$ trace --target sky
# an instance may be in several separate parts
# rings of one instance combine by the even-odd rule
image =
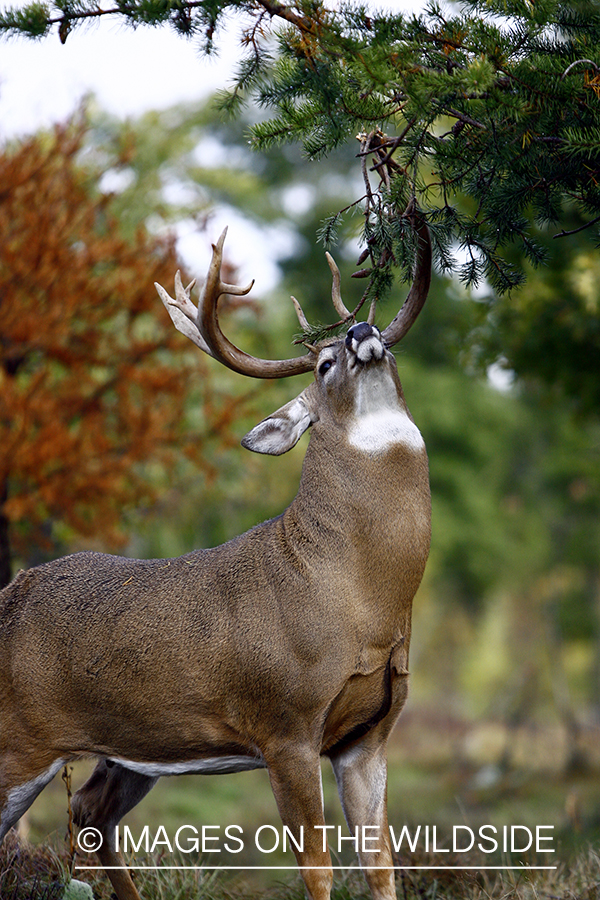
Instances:
[[[130,28],[117,17],[108,17],[72,31],[63,46],[56,31],[41,40],[0,37],[0,144],[8,139],[21,137],[68,118],[88,95],[92,94],[100,108],[121,118],[136,117],[150,110],[167,108],[181,102],[200,101],[228,85],[240,52],[238,35],[241,25],[232,21],[215,36],[219,52],[209,58],[200,53],[198,39],[187,40],[167,26]],[[178,249],[188,269],[201,277],[210,261],[210,244],[227,224],[230,230],[227,248],[228,258],[238,267],[240,280],[250,281],[259,265],[261,290],[269,291],[278,282],[277,254],[289,251],[289,238],[276,231],[267,236],[230,210],[217,210],[209,234],[200,234],[195,223],[184,222],[177,226]],[[25,5],[19,0],[5,3],[0,0],[0,6]],[[265,246],[270,246],[271,252],[265,254]]]
[[[99,22],[76,29],[63,46],[55,32],[40,40],[0,39],[0,140],[29,133],[39,128],[68,117],[87,93],[94,93],[102,109],[124,118],[137,115],[151,109],[164,108],[178,102],[197,100],[226,85],[239,50],[233,28],[228,28],[219,44],[221,50],[217,57],[208,60],[199,53],[197,41],[187,40],[167,27],[140,27],[134,30],[115,18],[108,17]]]
[[[130,28],[118,17],[106,17],[76,28],[62,45],[55,30],[42,40],[0,38],[0,140],[33,132],[40,127],[65,119],[75,109],[86,94],[93,92],[102,108],[121,117],[134,116],[151,109],[164,108],[179,102],[197,100],[226,85],[240,52],[237,37],[240,27],[233,19],[217,35],[218,56],[208,59],[199,53],[197,39],[186,39],[166,26]],[[415,10],[423,4],[420,0],[385,0],[381,5],[387,8]],[[0,8],[26,5],[23,0],[0,0]]]

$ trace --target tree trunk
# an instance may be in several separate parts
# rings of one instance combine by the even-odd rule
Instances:
[[[10,535],[10,524],[8,519],[4,513],[4,505],[7,499],[8,493],[6,483],[0,487],[0,590],[4,587],[11,581],[12,575],[11,558]]]

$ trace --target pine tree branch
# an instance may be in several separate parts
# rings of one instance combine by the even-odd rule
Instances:
[[[307,34],[315,34],[319,25],[315,21],[304,16],[300,16],[293,12],[291,8],[283,4],[275,2],[271,0],[255,0],[255,2],[265,10],[272,17],[276,17],[288,22]]]
[[[458,111],[450,107],[444,106],[442,109],[443,114],[459,120],[464,125],[470,125],[482,130],[487,130],[487,127],[482,123],[465,114]]]
[[[590,221],[585,223],[577,228],[567,231],[564,230],[552,236],[555,239],[573,235],[583,231],[593,226],[600,221],[600,215],[599,215]]]
[[[498,285],[514,283],[511,267],[496,260],[496,250],[513,239],[531,257],[530,223],[559,222],[564,204],[571,203],[590,223],[571,232],[559,232],[557,237],[585,230],[598,221],[600,202],[600,17],[590,7],[575,12],[568,0],[553,0],[552,13],[518,0],[501,0],[507,27],[500,28],[494,18],[495,3],[470,0],[463,11],[442,16],[433,7],[418,15],[373,12],[344,0],[331,9],[318,0],[120,0],[101,10],[91,0],[36,0],[21,10],[0,15],[0,29],[40,36],[55,24],[63,41],[76,21],[122,14],[130,24],[168,22],[188,34],[203,29],[209,46],[217,21],[227,11],[250,16],[242,41],[246,51],[238,67],[234,89],[222,103],[235,115],[252,97],[270,114],[252,128],[254,146],[262,150],[282,142],[299,142],[310,159],[322,156],[367,131],[359,154],[365,187],[362,202],[368,246],[376,292],[385,284],[378,263],[385,257],[385,278],[392,263],[409,270],[410,240],[398,213],[413,198],[438,225],[440,261],[447,247],[457,242],[474,249],[467,278],[491,272]],[[332,241],[338,216],[329,216],[321,234]],[[579,58],[584,45],[589,58]]]

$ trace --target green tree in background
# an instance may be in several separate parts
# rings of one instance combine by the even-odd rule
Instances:
[[[545,265],[535,270],[513,250],[515,264],[522,265],[527,274],[526,288],[499,299],[487,290],[482,295],[476,323],[477,337],[469,363],[476,366],[487,366],[491,360],[497,360],[503,367],[513,370],[521,378],[543,385],[548,400],[559,401],[566,398],[578,416],[597,416],[600,408],[600,383],[598,362],[600,358],[600,256],[594,246],[579,234],[572,234],[556,242],[547,231],[538,230],[536,237],[545,249]],[[573,230],[582,222],[573,212],[570,219]]]

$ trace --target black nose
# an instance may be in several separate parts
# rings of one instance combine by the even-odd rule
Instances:
[[[347,347],[352,347],[351,346],[354,339],[358,344],[374,333],[372,326],[367,323],[362,322],[352,326],[348,331],[345,341]]]

